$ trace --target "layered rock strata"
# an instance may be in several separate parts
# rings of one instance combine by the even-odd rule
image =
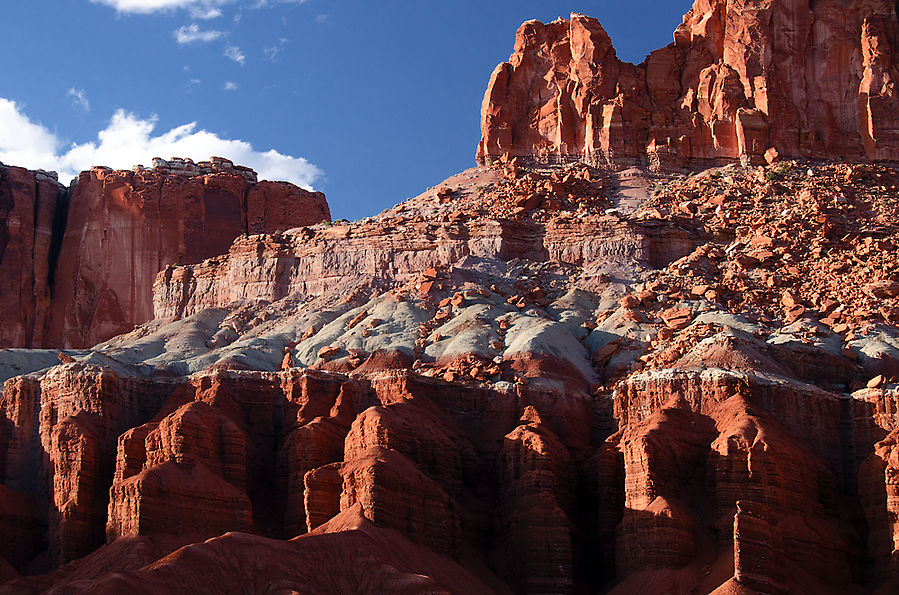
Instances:
[[[517,58],[499,70],[491,92],[527,112],[494,137],[499,157],[368,220],[239,237],[227,252],[195,264],[165,267],[155,279],[155,320],[83,352],[0,351],[0,371],[8,378],[0,402],[0,524],[15,543],[0,548],[0,592],[217,590],[224,591],[611,593],[887,593],[896,591],[899,400],[899,175],[888,166],[777,159],[836,150],[874,158],[891,142],[889,118],[890,73],[894,9],[883,3],[773,2],[697,2],[671,46],[636,67],[619,63],[597,24],[584,17],[522,28]],[[688,175],[537,162],[512,156],[517,141],[526,157],[614,160],[615,155],[689,158],[752,157],[764,150],[772,164],[756,167],[730,165]],[[248,233],[287,208],[270,185],[245,207]],[[192,175],[216,166],[169,161],[153,175]],[[585,140],[576,114],[609,118]],[[830,87],[808,83],[808,69],[825,68]],[[856,64],[857,90],[845,87],[844,62]],[[871,142],[849,124],[867,113]],[[114,188],[128,174],[105,172]],[[812,43],[808,61],[795,60]]]
[[[290,294],[321,295],[340,287],[349,280],[370,279],[373,283],[391,284],[413,280],[425,269],[446,267],[465,258],[510,260],[523,257],[582,266],[588,263],[600,263],[609,256],[635,262],[668,262],[689,252],[693,245],[683,232],[675,229],[656,229],[651,223],[634,225],[614,217],[595,216],[587,219],[552,222],[545,225],[504,220],[487,220],[444,222],[409,221],[400,227],[387,223],[373,223],[352,229],[341,226],[291,235],[250,237],[234,243],[227,255],[190,267],[169,267],[156,278],[154,311],[157,318],[190,316],[206,308],[216,308],[240,299],[275,301]]]
[[[895,551],[892,438],[899,422],[895,381],[899,342],[894,321],[896,260],[888,236],[897,204],[889,190],[895,178],[887,168],[813,164],[747,169],[726,167],[706,175],[665,179],[637,205],[626,205],[614,188],[625,177],[578,165],[534,168],[511,159],[492,169],[477,169],[369,220],[238,239],[225,256],[163,271],[155,284],[160,319],[86,352],[57,353],[62,365],[8,380],[2,400],[0,472],[22,547],[3,552],[15,573],[80,558],[107,542],[94,559],[115,565],[114,552],[146,539],[176,547],[236,531],[277,538],[349,532],[336,519],[355,516],[484,577],[494,591],[567,593],[582,590],[730,590],[828,592],[892,588]],[[19,372],[45,367],[54,357],[8,352],[0,363]],[[19,589],[62,585],[68,578],[53,574],[9,583]],[[730,229],[740,209],[751,212],[754,229]],[[268,542],[249,539],[240,546],[264,551]],[[180,554],[170,572],[184,573]],[[113,580],[98,570],[91,580]]]
[[[573,592],[587,581],[628,590],[649,577],[654,585],[689,584],[707,593],[727,581],[757,590],[846,590],[856,583],[861,562],[856,553],[864,533],[844,515],[857,495],[872,530],[866,550],[875,562],[877,584],[892,580],[892,437],[896,430],[897,391],[862,391],[848,400],[767,368],[745,369],[740,356],[761,348],[728,340],[726,331],[695,347],[719,355],[704,369],[689,365],[689,355],[674,366],[633,374],[611,395],[617,432],[590,431],[609,412],[593,397],[519,385],[465,386],[397,370],[359,378],[294,369],[278,372],[210,371],[184,378],[130,377],[96,366],[64,364],[37,378],[8,383],[4,395],[3,482],[25,494],[4,486],[5,515],[17,523],[16,542],[36,550],[45,538],[55,560],[76,559],[101,545],[103,532],[111,545],[139,538],[202,540],[233,531],[279,536],[318,528],[315,534],[327,533],[330,519],[351,511],[442,556],[464,561],[471,555],[489,560],[494,573],[518,592]],[[46,502],[49,530],[42,534],[40,502]],[[25,460],[41,462],[22,482]],[[872,404],[887,408],[872,418]],[[19,569],[24,561],[7,552]]]
[[[54,272],[51,265],[59,246],[59,233],[60,219],[67,203],[66,190],[50,175],[21,168],[0,166],[0,280],[0,304],[2,308],[0,329],[0,345],[14,347],[49,346],[46,335],[51,301],[51,287]]]

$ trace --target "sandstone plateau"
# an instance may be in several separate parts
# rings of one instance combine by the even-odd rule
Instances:
[[[0,593],[163,592],[432,593],[896,593],[899,577],[899,174],[878,151],[888,147],[895,7],[881,3],[699,2],[676,33],[676,43],[638,67],[619,63],[598,23],[586,18],[523,25],[512,61],[491,79],[480,165],[370,218],[332,223],[323,197],[281,184],[254,182],[249,172],[224,164],[159,163],[155,170],[85,172],[73,189],[62,189],[47,174],[7,167],[0,181],[6,216],[5,341],[21,348],[0,350]],[[618,158],[643,160],[664,128],[672,161],[625,167]],[[810,71],[829,73],[849,86],[815,86]],[[730,158],[692,171],[671,169],[677,162]],[[128,262],[105,270],[97,264],[121,255]],[[859,132],[859,115],[868,114],[870,140]],[[609,113],[608,128],[588,123]],[[751,117],[754,144],[744,144]],[[605,152],[609,138],[624,152]]]

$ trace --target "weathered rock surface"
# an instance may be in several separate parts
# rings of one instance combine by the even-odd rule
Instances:
[[[594,211],[591,216],[580,219],[568,216],[546,221],[510,220],[503,218],[472,219],[461,214],[450,219],[449,209],[442,209],[436,218],[397,216],[368,221],[354,227],[340,226],[304,230],[279,236],[254,236],[236,241],[225,257],[207,260],[195,267],[169,267],[157,276],[153,309],[157,318],[189,316],[207,308],[217,308],[241,299],[275,301],[289,294],[321,295],[364,280],[383,285],[413,280],[428,268],[443,269],[467,258],[506,261],[523,258],[582,266],[591,263],[600,266],[604,260],[627,263],[646,262],[666,263],[689,252],[693,247],[685,234],[673,228],[661,229],[651,223],[629,222]]]
[[[484,136],[503,149],[493,165],[465,171],[419,196],[357,223],[307,225],[276,234],[261,233],[267,220],[289,218],[290,189],[257,183],[240,201],[217,202],[222,226],[241,212],[249,235],[202,263],[165,267],[155,279],[155,320],[85,351],[0,351],[0,523],[12,543],[0,547],[0,592],[221,590],[226,591],[616,593],[889,593],[897,590],[897,433],[899,429],[899,174],[885,165],[787,159],[830,152],[875,158],[889,145],[894,8],[882,3],[701,2],[697,2],[671,45],[636,67],[618,62],[605,34],[590,19],[525,24],[513,62],[497,71],[487,108],[500,124],[509,99],[522,114]],[[232,197],[250,173],[171,161],[133,174],[99,172],[79,187],[134,201],[151,186],[199,197],[208,190]],[[527,157],[577,157],[586,162],[627,157],[716,158],[765,155],[768,165],[716,167],[691,175],[518,159],[504,146],[518,142]],[[860,137],[858,111],[870,110],[871,143]],[[145,207],[126,201],[124,221]]]
[[[381,594],[471,593],[476,595],[508,592],[490,584],[453,561],[409,541],[400,532],[375,526],[352,508],[315,532],[289,541],[281,541],[249,534],[233,533],[180,548],[177,540],[142,537],[121,539],[47,577],[21,578],[0,586],[0,593],[38,593],[50,586],[71,593],[106,592],[158,593],[163,592],[268,592],[285,590],[297,592]]]
[[[473,571],[495,591],[538,592],[740,591],[856,592],[892,588],[895,550],[891,436],[899,426],[894,368],[899,364],[899,335],[890,316],[898,298],[889,289],[899,273],[890,237],[896,210],[891,170],[825,164],[758,169],[722,168],[711,174],[670,178],[623,211],[611,173],[579,166],[532,167],[508,159],[494,170],[474,169],[454,178],[452,193],[428,193],[366,221],[237,239],[226,256],[161,272],[155,287],[160,319],[85,352],[8,352],[0,360],[9,376],[0,405],[0,483],[35,506],[14,570],[35,573],[98,550],[95,560],[130,543],[231,543],[228,531],[256,534],[232,547],[266,551],[263,537],[286,538],[334,530],[334,520],[351,516]],[[182,577],[188,560],[153,548],[122,570],[129,580],[154,584],[157,567]],[[9,585],[65,585],[70,575],[61,570],[40,577],[16,579]],[[730,230],[741,208],[751,213],[754,230]],[[97,564],[87,581],[114,580]],[[771,190],[769,172],[783,190]]]
[[[895,588],[899,583],[896,576],[899,569],[899,526],[897,522],[897,512],[899,505],[899,430],[894,430],[875,446],[874,452],[863,464],[859,473],[859,492],[869,529],[868,545],[878,579]]]
[[[54,179],[40,172],[0,165],[0,306],[3,310],[0,314],[0,345],[11,347],[51,346],[46,340],[53,271],[51,264],[59,247],[58,227],[61,215],[65,210],[66,190]]]
[[[167,162],[153,169],[117,172],[102,167],[83,172],[69,190],[45,174],[12,167],[0,167],[0,211],[3,215],[0,268],[4,284],[0,289],[4,320],[0,344],[7,347],[89,347],[152,319],[152,286],[157,273],[170,265],[194,263],[226,252],[234,239],[248,233],[274,233],[331,219],[325,197],[282,182],[256,182],[255,173],[220,159],[213,164],[196,166],[188,162]]]
[[[876,160],[893,160],[899,147],[895,55],[899,48],[897,10],[893,2],[790,2],[783,0],[697,0],[674,33],[674,43],[651,53],[639,66],[618,60],[610,38],[597,20],[578,14],[546,24],[531,20],[519,28],[512,57],[493,72],[482,106],[482,137],[477,153],[480,162],[507,155],[544,159],[575,158],[593,162],[642,161],[667,166],[692,160],[749,158],[760,160],[772,148],[782,157],[864,157]]]
[[[574,562],[570,515],[574,515],[575,503],[574,489],[576,485],[574,467],[568,450],[555,434],[545,426],[537,410],[531,406],[527,406],[518,427],[505,436],[498,464],[503,489],[501,496],[502,547],[507,553],[508,574],[517,591],[565,593],[574,591]]]

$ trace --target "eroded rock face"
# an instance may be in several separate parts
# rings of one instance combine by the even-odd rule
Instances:
[[[226,252],[234,239],[248,233],[275,233],[297,226],[314,224],[331,217],[323,195],[310,193],[289,184],[266,182],[254,184],[239,172],[221,172],[213,175],[189,177],[162,174],[158,171],[116,172],[94,170],[81,174],[71,194],[69,212],[58,265],[47,346],[86,347],[131,329],[135,324],[152,319],[152,287],[157,273],[170,265],[194,263]]]
[[[859,475],[859,491],[869,528],[869,546],[874,563],[875,572],[880,580],[891,581],[887,584],[896,585],[898,551],[899,553],[899,525],[896,520],[899,507],[899,446],[896,441],[899,437],[899,430],[894,430],[875,446],[875,451],[862,465]]]
[[[353,510],[380,527],[392,528],[440,555],[459,557],[474,543],[488,552],[495,546],[484,540],[491,530],[490,505],[479,501],[478,492],[493,489],[493,477],[510,485],[510,499],[530,498],[546,488],[570,511],[574,506],[570,485],[574,471],[565,446],[542,424],[525,431],[543,436],[534,446],[528,436],[502,438],[521,413],[509,396],[486,390],[471,395],[464,406],[452,386],[406,373],[369,381],[320,372],[219,372],[186,378],[139,378],[84,364],[65,364],[27,382],[10,383],[3,398],[4,439],[0,444],[4,484],[22,485],[24,495],[4,486],[2,495],[12,504],[3,514],[23,527],[16,534],[23,556],[48,542],[51,565],[79,558],[107,542],[144,537],[188,536],[196,541],[233,531],[279,536],[300,534],[324,524],[338,513]],[[20,480],[28,461],[43,461],[27,483]],[[43,529],[40,502],[47,502],[49,529]],[[503,452],[502,474],[496,475],[494,462],[501,447]],[[571,585],[571,567],[566,567],[561,584]],[[547,439],[553,461],[542,462]],[[543,400],[538,392],[521,398],[538,403]],[[533,405],[526,419],[540,420]],[[514,543],[498,542],[497,549],[514,548]],[[26,560],[9,556],[19,567]],[[513,522],[522,524],[524,511]]]
[[[739,371],[760,347],[716,337],[709,363],[738,369],[689,367],[652,369],[630,376],[613,395],[618,431],[596,447],[585,429],[610,412],[582,397],[520,386],[511,391],[458,385],[404,371],[382,371],[369,378],[291,369],[278,372],[209,371],[187,378],[136,377],[74,362],[8,384],[2,401],[4,439],[0,442],[5,510],[0,522],[17,522],[16,541],[35,553],[45,536],[56,562],[80,558],[107,540],[113,545],[139,539],[200,541],[232,531],[269,535],[345,533],[333,520],[351,514],[440,555],[460,560],[475,550],[515,592],[574,592],[586,579],[581,565],[589,558],[600,573],[593,583],[632,588],[637,580],[659,585],[687,584],[710,591],[727,581],[746,588],[840,592],[853,586],[859,532],[840,513],[852,497],[853,464],[846,454],[873,452],[858,470],[858,494],[872,530],[869,539],[880,582],[891,580],[895,527],[891,524],[896,394],[873,388],[842,405],[840,397],[783,375]],[[29,482],[22,482],[23,461],[44,461]],[[832,434],[855,437],[852,445],[814,438]],[[49,529],[43,533],[40,502],[47,502]],[[20,569],[24,560],[6,553]],[[43,579],[45,586],[69,579]],[[95,580],[104,574],[92,565]]]
[[[507,154],[545,159],[574,158],[597,162],[647,160],[656,167],[700,159],[761,158],[771,147],[784,157],[861,157],[892,161],[899,146],[896,93],[897,14],[893,2],[790,2],[778,0],[697,0],[674,34],[674,43],[652,53],[639,66],[619,61],[609,37],[597,20],[578,14],[546,24],[531,20],[518,29],[513,56],[493,72],[482,106],[482,138],[476,155],[481,162]]]
[[[250,233],[274,233],[331,219],[327,203],[322,193],[312,193],[283,182],[256,182],[254,172],[222,162],[202,168],[188,163],[167,162],[155,168],[121,172],[98,167],[81,174],[71,189],[65,189],[47,174],[0,165],[0,271],[4,280],[0,292],[4,320],[0,344],[9,347],[89,347],[153,318],[152,287],[157,273],[170,265],[194,263],[226,252],[235,238]]]
[[[502,547],[507,553],[508,572],[518,590],[525,592],[569,593],[574,591],[574,563],[570,514],[574,516],[575,502],[574,490],[575,482],[574,466],[568,451],[556,435],[544,425],[535,407],[527,406],[518,427],[504,437],[504,445],[499,457],[498,465],[503,487],[502,494],[501,520],[503,528]]]
[[[0,587],[2,593],[38,592],[53,587],[76,592],[93,591],[145,593],[216,590],[230,592],[310,591],[324,593],[348,592],[373,595],[384,593],[424,594],[439,593],[465,593],[485,595],[504,591],[459,564],[410,541],[395,530],[375,526],[354,508],[336,517],[319,531],[286,541],[239,533],[233,533],[186,546],[176,538],[123,538],[66,568],[50,575],[13,580]]]
[[[523,257],[581,265],[600,262],[605,258],[665,262],[689,252],[691,243],[684,233],[674,229],[658,230],[651,225],[627,224],[613,217],[593,216],[580,221],[572,220],[538,223],[492,219],[427,221],[398,217],[398,221],[367,222],[353,229],[342,226],[281,236],[258,236],[237,240],[225,257],[209,260],[192,267],[171,267],[158,274],[154,291],[154,311],[157,318],[189,316],[203,309],[219,307],[239,299],[276,300],[290,293],[321,295],[363,279],[382,285],[411,280],[430,267],[445,267],[464,258],[510,260]]]
[[[0,280],[0,306],[2,310],[0,317],[0,345],[22,347],[46,345],[47,321],[51,299],[52,263],[55,256],[54,240],[59,243],[53,228],[65,207],[66,197],[64,189],[56,180],[40,172],[0,165]]]
[[[632,421],[609,441],[610,454],[619,452],[617,472],[611,464],[599,466],[600,483],[624,482],[624,509],[617,521],[614,565],[621,579],[634,572],[655,573],[657,584],[668,584],[676,575],[705,589],[721,583],[720,572],[732,573],[732,582],[757,591],[811,589],[837,593],[853,582],[851,545],[857,534],[842,522],[838,475],[844,472],[841,459],[832,460],[817,447],[808,448],[775,420],[776,408],[761,380],[743,376],[738,385],[724,386],[710,374],[687,382],[709,387],[700,403],[681,396],[693,392],[686,386],[672,390],[670,375],[655,373],[637,379],[636,391],[656,394],[649,409],[628,398],[620,402],[635,411],[653,412],[638,423]],[[698,565],[705,565],[705,576],[685,579],[696,571]],[[604,513],[599,520],[610,532],[612,521]],[[806,407],[815,402],[804,397]]]
[[[104,542],[103,527],[106,515],[105,507],[111,478],[110,474],[115,468],[115,439],[120,433],[152,416],[172,386],[165,382],[141,382],[134,378],[120,375],[108,369],[88,365],[71,364],[53,369],[40,379],[38,410],[39,426],[33,427],[28,421],[10,430],[20,443],[27,444],[31,452],[21,452],[24,461],[37,461],[46,474],[31,485],[30,493],[50,495],[51,503],[49,514],[49,551],[51,560],[65,562],[85,555]],[[21,398],[15,389],[3,394],[8,403],[15,403]],[[31,397],[30,387],[26,388],[26,401]]]
[[[690,176],[505,159],[490,168],[474,168],[375,217],[346,225],[319,225],[237,240],[226,255],[163,271],[157,278],[155,303],[162,318],[85,351],[0,350],[0,373],[8,377],[0,403],[0,485],[0,526],[21,526],[13,536],[22,547],[0,549],[0,577],[58,570],[9,582],[6,591],[62,589],[169,590],[205,580],[203,569],[215,567],[239,590],[282,589],[367,592],[484,591],[483,583],[464,580],[463,566],[496,592],[890,592],[895,590],[895,434],[899,425],[899,261],[896,249],[899,176],[888,166],[790,161],[759,168],[730,165]],[[274,577],[247,587],[247,575]]]

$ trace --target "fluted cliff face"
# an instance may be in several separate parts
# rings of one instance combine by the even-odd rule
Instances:
[[[166,162],[155,168],[120,172],[99,167],[82,173],[70,189],[65,189],[45,174],[9,167],[0,168],[0,212],[5,212],[0,269],[5,270],[2,292],[5,322],[0,344],[9,347],[89,347],[152,319],[152,287],[156,274],[168,265],[192,263],[226,252],[234,239],[248,233],[273,233],[331,218],[324,196],[284,183],[256,181],[254,172],[217,158],[208,168],[197,167],[188,162]]]
[[[0,166],[0,280],[0,304],[2,308],[0,330],[0,346],[44,346],[51,299],[51,263],[55,258],[54,241],[59,238],[54,226],[59,224],[59,218],[64,211],[66,202],[65,190],[51,176],[21,168]]]
[[[674,43],[651,53],[639,66],[619,61],[609,37],[597,20],[581,15],[547,24],[531,20],[518,31],[511,60],[498,66],[490,80],[482,108],[482,138],[477,152],[480,162],[507,154],[545,159],[578,158],[593,162],[647,161],[654,166],[677,165],[690,160],[759,158],[772,148],[789,157],[843,157],[893,160],[899,147],[895,55],[899,46],[899,23],[894,2],[749,0],[697,0],[674,33]]]

